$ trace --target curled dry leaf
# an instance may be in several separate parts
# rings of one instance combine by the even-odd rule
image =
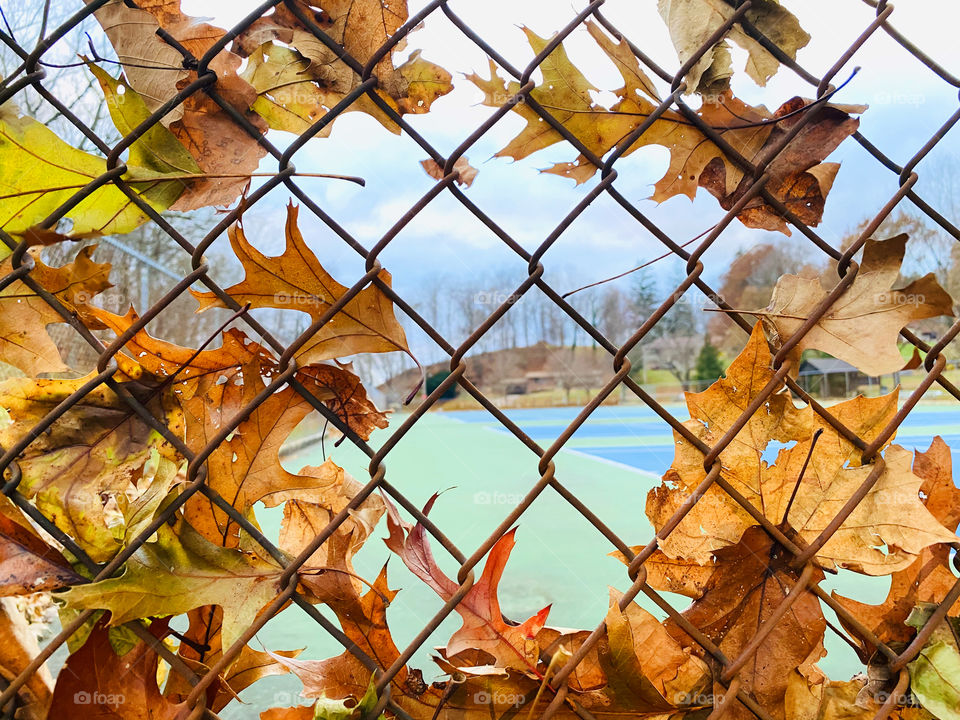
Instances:
[[[0,596],[24,595],[42,591],[54,590],[83,581],[58,550],[52,547],[35,531],[21,511],[4,495],[0,495]]]
[[[860,122],[849,114],[865,112],[867,106],[842,106],[826,105],[814,107],[812,101],[796,97],[781,105],[770,120],[777,120],[759,153],[753,160],[763,157],[766,149],[778,144],[800,123],[806,123],[781,151],[769,162],[764,171],[768,178],[766,188],[802,222],[811,226],[818,225],[823,214],[825,201],[839,168],[839,164],[823,162],[845,139],[857,131]],[[716,156],[706,165],[697,182],[716,197],[723,209],[729,210],[744,196],[754,179],[743,177],[731,193],[726,175],[729,164]],[[761,196],[749,200],[737,217],[745,226],[791,234],[786,220]],[[806,113],[798,112],[809,107]]]
[[[234,51],[249,58],[243,75],[257,90],[258,96],[252,107],[264,117],[272,128],[302,133],[360,84],[360,78],[337,52],[320,41],[289,7],[280,4],[270,14],[260,18],[242,32],[235,42]],[[382,3],[377,0],[325,0],[322,4],[298,0],[294,5],[361,66],[366,64],[409,17],[406,0]],[[401,41],[380,59],[372,72],[378,82],[375,94],[397,114],[427,113],[436,99],[452,91],[451,75],[444,69],[420,57],[420,51],[415,51],[398,67],[393,55],[404,47]],[[400,127],[364,92],[346,110],[368,113],[393,133],[400,133]],[[329,134],[332,122],[318,132],[321,137]]]
[[[15,280],[0,291],[0,360],[31,374],[66,371],[67,367],[62,361],[58,350],[46,330],[47,324],[63,322],[64,318],[22,280]],[[61,267],[49,267],[40,260],[38,248],[29,250],[31,260],[35,265],[29,276],[45,290],[56,296],[68,311],[77,310],[111,285],[108,279],[110,264],[93,262],[91,256],[96,246],[82,248],[73,261]],[[7,258],[0,265],[0,274],[6,275],[13,271],[11,258]]]
[[[705,703],[696,701],[705,695],[710,683],[710,671],[706,663],[681,645],[660,622],[633,601],[622,611],[619,604],[623,596],[611,588],[609,609],[606,618],[606,639],[601,642],[599,654],[607,673],[608,682],[603,695],[615,698],[616,704],[622,708],[643,708],[650,712]]]
[[[597,25],[587,21],[586,28],[624,79],[624,86],[614,91],[618,100],[608,108],[594,101],[592,94],[596,89],[570,61],[562,44],[552,51],[540,66],[544,80],[528,94],[596,155],[602,157],[646,121],[660,103],[655,87],[624,40],[616,42]],[[667,110],[621,154],[626,155],[644,146],[659,145],[670,150],[670,164],[665,175],[656,184],[652,199],[661,202],[682,193],[693,199],[699,186],[707,188],[728,210],[753,182],[725,152],[678,111]],[[848,114],[862,111],[864,107],[838,107],[818,106],[817,114],[770,164],[771,179],[767,188],[808,224],[817,224],[838,166],[821,162],[846,137],[856,130],[858,122]],[[771,115],[766,108],[748,106],[726,91],[706,97],[698,113],[702,121],[713,128],[737,153],[751,163],[765,157],[792,124],[808,119],[803,111],[786,119],[786,114],[802,109],[810,102],[795,97]],[[468,78],[484,92],[484,104],[495,108],[511,102],[513,111],[524,117],[528,125],[496,155],[521,159],[563,140],[563,136],[547,124],[529,104],[511,100],[520,89],[519,83],[503,81],[491,60],[491,79],[469,74]],[[738,216],[745,225],[789,232],[786,223],[771,207],[757,199]],[[599,169],[583,155],[573,162],[559,163],[545,171],[585,182]],[[545,48],[548,41],[525,29],[531,47],[538,53]]]
[[[274,655],[286,658],[296,658],[301,651],[279,651],[273,654],[252,649],[249,645],[244,645],[236,660],[206,689],[207,706],[216,713],[236,698],[238,694],[258,680],[270,676],[287,673],[289,669],[274,659]],[[200,677],[222,658],[222,628],[223,612],[220,607],[209,606],[195,609],[188,612],[189,625],[184,635],[187,641],[180,641],[178,654],[185,664]],[[169,676],[164,689],[165,697],[175,703],[184,703],[192,688],[188,679],[174,671]]]
[[[159,654],[147,641],[141,641],[134,647],[122,653],[117,652],[111,642],[106,620],[102,617],[91,632],[83,646],[69,657],[64,668],[59,672],[52,699],[49,717],[76,717],[81,713],[86,716],[115,720],[138,717],[153,720],[174,720],[186,708],[164,697],[158,685]],[[166,621],[153,621],[148,630],[160,644],[167,633]],[[95,708],[96,715],[85,712]]]
[[[359,594],[364,587],[355,575],[352,560],[354,554],[362,547],[385,512],[385,506],[380,496],[368,495],[349,515],[323,544],[313,552],[301,568],[301,580],[315,599],[333,604],[341,598],[350,598]],[[317,483],[313,488],[299,492],[284,504],[279,543],[280,548],[295,557],[299,556],[316,537],[325,531],[334,516],[344,510],[364,486],[328,459],[321,467],[303,467],[298,475],[325,480],[324,484]]]
[[[34,503],[59,528],[70,536],[97,562],[108,561],[122,546],[123,527],[111,509],[119,494],[139,495],[151,478],[144,476],[145,466],[154,449],[167,458],[176,459],[175,451],[119,397],[105,385],[100,385],[70,407],[50,428],[27,447],[18,459],[22,475],[18,490]],[[45,415],[89,380],[90,376],[73,380],[16,378],[0,383],[0,406],[9,412],[12,422],[0,430],[0,445],[8,447],[30,432]],[[170,427],[179,428],[179,413],[160,399],[152,399],[146,407],[158,417],[166,418]]]
[[[953,299],[939,284],[934,274],[930,273],[902,288],[894,288],[902,266],[908,235],[902,234],[883,241],[868,239],[864,245],[862,262],[853,283],[833,303],[793,349],[792,356],[796,361],[804,350],[817,349],[850,363],[868,375],[877,376],[900,370],[906,364],[896,345],[900,330],[912,321],[941,316],[953,316]],[[775,346],[779,347],[791,337],[828,295],[819,279],[788,274],[778,279],[768,308],[758,312]],[[824,282],[832,286],[837,278],[824,277]]]
[[[867,686],[867,681],[860,676],[849,681],[835,681],[823,679],[810,680],[795,670],[790,670],[786,675],[788,685],[785,704],[785,716],[787,720],[874,720],[880,709],[881,701],[864,697],[864,690]],[[893,720],[933,720],[933,716],[920,707],[894,707],[889,716]]]
[[[210,413],[211,427],[216,428],[234,416],[253,395],[244,395],[243,366],[258,367],[262,377],[271,377],[277,373],[278,361],[267,349],[236,328],[223,331],[221,348],[198,350],[180,346],[152,337],[144,329],[138,332],[124,345],[129,354],[116,356],[127,374],[139,376],[145,373],[155,376],[157,382],[168,382],[173,393],[186,412],[198,418]],[[302,367],[295,376],[314,398],[326,404],[351,430],[364,439],[368,439],[373,430],[387,426],[386,415],[378,411],[366,394],[365,389],[349,365],[314,364]],[[96,308],[87,308],[91,317],[120,336],[139,319],[132,307],[124,317]],[[285,388],[279,392],[291,395],[295,392]],[[254,376],[250,385],[258,383]]]
[[[682,615],[713,641],[728,658],[736,659],[755,637],[767,619],[773,615],[798,583],[800,574],[787,566],[793,556],[783,554],[761,527],[752,527],[746,531],[738,544],[718,550],[715,554],[715,570],[700,596]],[[818,599],[810,590],[803,590],[792,601],[785,612],[737,675],[744,689],[775,717],[782,718],[789,671],[798,668],[805,676],[812,673],[811,665],[823,654],[822,645],[826,624]],[[668,619],[667,626],[673,636],[692,652],[702,654],[706,651],[679,626]],[[738,701],[734,701],[727,714],[734,718],[754,717],[752,713]],[[822,573],[816,572],[812,581],[822,580]]]
[[[730,49],[727,41],[731,40],[748,53],[746,72],[759,85],[764,85],[779,69],[780,61],[743,28],[740,23],[735,23],[721,40],[706,51],[686,75],[686,92],[713,93],[727,89],[733,70]],[[707,40],[729,20],[736,8],[720,0],[659,0],[658,9],[667,26],[681,62],[685,62],[697,53]],[[808,44],[810,37],[801,27],[796,17],[780,4],[779,0],[757,0],[745,14],[745,19],[750,23],[792,60],[796,58],[797,51]]]
[[[40,651],[36,636],[12,598],[0,597],[0,676],[7,682],[15,678],[28,667]],[[48,666],[44,664],[30,675],[26,683],[18,692],[17,696],[21,706],[17,711],[17,720],[43,720],[54,715],[48,715],[54,685]]]
[[[179,0],[160,0],[129,7],[121,0],[112,0],[94,13],[114,47],[133,89],[145,96],[145,106],[151,113],[198,77],[196,70],[184,70],[183,56],[157,36],[159,29],[168,34],[197,59],[202,58],[226,33],[222,29],[183,14]],[[231,118],[223,108],[202,90],[189,95],[172,113],[167,114],[162,121],[190,153],[203,173],[214,176],[189,182],[186,191],[176,199],[174,210],[188,210],[210,205],[226,205],[238,197],[266,152],[252,135]],[[260,132],[266,131],[266,124],[249,108],[257,96],[256,90],[237,74],[243,59],[227,50],[220,50],[208,64],[218,77],[212,89]],[[151,59],[150,67],[142,68],[144,56]]]
[[[254,248],[248,241],[240,224],[232,225],[229,232],[232,247],[247,273],[243,281],[225,290],[240,305],[248,303],[254,308],[263,307],[298,310],[307,313],[316,321],[349,289],[339,283],[324,269],[306,243],[297,225],[298,208],[291,203],[287,210],[285,253],[276,257],[267,257]],[[294,355],[304,365],[363,352],[409,351],[404,331],[395,317],[392,302],[377,285],[371,284],[363,289],[313,335]],[[211,292],[191,291],[200,303],[198,312],[214,307],[224,307],[222,299]],[[390,285],[390,274],[385,270],[380,273],[380,281]]]
[[[457,159],[453,168],[458,174],[457,183],[468,187],[471,186],[479,171],[470,165],[467,157],[464,156]],[[434,159],[430,158],[425,160],[421,161],[421,165],[430,176],[438,180],[443,179],[444,175],[443,168]]]
[[[400,655],[387,625],[386,608],[398,592],[388,588],[385,566],[370,588],[361,596],[351,584],[346,586],[347,593],[331,602],[330,607],[335,612],[345,634],[356,646],[357,650],[373,660],[381,667],[389,667]],[[304,686],[302,694],[309,698],[326,698],[340,700],[350,697],[358,700],[367,692],[370,680],[370,670],[353,652],[347,651],[340,655],[322,661],[291,659],[274,656],[277,661],[284,665],[301,680]],[[436,687],[424,684],[421,671],[403,666],[391,681],[392,697],[404,710],[419,720],[430,720],[441,701],[442,692]]]

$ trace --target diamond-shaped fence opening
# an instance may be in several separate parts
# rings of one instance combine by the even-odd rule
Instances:
[[[716,719],[729,712],[752,714],[763,720],[785,717],[783,707],[767,707],[762,693],[754,693],[746,668],[792,612],[813,597],[830,609],[840,625],[831,623],[829,628],[855,647],[876,649],[869,668],[871,681],[881,676],[883,687],[873,695],[877,718],[889,716],[904,699],[909,677],[906,666],[916,659],[960,593],[960,581],[944,597],[928,622],[909,643],[899,645],[886,643],[819,584],[823,578],[819,554],[883,474],[887,462],[879,452],[932,386],[960,401],[960,390],[943,375],[946,365],[945,349],[960,330],[957,322],[936,337],[923,338],[905,329],[900,339],[919,350],[921,380],[886,426],[863,438],[816,400],[798,378],[791,349],[827,314],[861,271],[853,258],[884,221],[900,208],[912,206],[932,225],[960,241],[949,207],[942,208],[919,191],[919,187],[939,198],[936,187],[921,182],[924,164],[960,117],[960,110],[937,121],[937,128],[901,165],[856,131],[844,147],[858,144],[894,190],[850,245],[840,247],[804,218],[804,209],[774,189],[779,154],[808,126],[831,98],[864,44],[885,35],[905,57],[913,56],[910,73],[931,73],[953,88],[960,88],[960,80],[897,29],[893,4],[863,0],[869,11],[865,25],[837,27],[838,34],[850,42],[824,73],[816,74],[805,68],[758,27],[751,2],[726,2],[733,11],[698,50],[687,49],[685,63],[672,73],[642,51],[642,39],[613,23],[605,13],[604,0],[593,0],[570,11],[568,22],[546,41],[529,65],[516,66],[497,50],[497,41],[486,39],[459,16],[456,2],[432,0],[386,29],[384,41],[366,49],[366,57],[356,57],[334,37],[337,32],[323,3],[315,6],[294,0],[266,2],[212,41],[180,28],[179,33],[161,29],[144,41],[159,57],[143,57],[138,64],[126,56],[122,65],[128,76],[139,70],[166,71],[180,78],[169,98],[156,101],[145,119],[120,129],[121,139],[102,140],[101,111],[87,102],[72,103],[74,89],[61,79],[61,73],[78,64],[65,47],[75,47],[81,30],[91,33],[88,47],[79,50],[110,67],[110,59],[100,56],[94,12],[139,11],[144,3],[97,0],[59,17],[48,2],[30,22],[38,41],[28,45],[8,20],[0,35],[12,62],[0,87],[0,101],[22,104],[60,133],[69,133],[75,145],[98,150],[106,159],[104,170],[65,194],[33,230],[0,235],[10,252],[1,288],[18,288],[59,315],[63,323],[52,336],[69,366],[95,368],[55,400],[9,447],[3,448],[4,494],[74,559],[86,579],[101,580],[115,576],[169,524],[173,524],[186,507],[201,507],[227,527],[224,534],[243,538],[247,552],[279,566],[276,595],[214,660],[204,663],[184,660],[183,645],[192,643],[181,628],[173,633],[181,641],[180,652],[158,640],[154,624],[133,620],[123,626],[150,647],[179,679],[184,717],[218,717],[217,709],[206,705],[213,689],[254,636],[282,612],[304,612],[326,633],[356,657],[372,678],[378,700],[375,707],[357,707],[358,716],[375,717],[382,711],[398,717],[421,717],[405,703],[395,680],[403,674],[408,692],[422,695],[422,676],[406,672],[407,660],[428,653],[438,625],[453,614],[481,576],[483,562],[533,506],[561,503],[580,517],[568,534],[603,539],[606,552],[621,554],[630,586],[618,601],[620,611],[639,598],[687,638],[710,669],[714,687],[705,689],[710,701],[693,703],[699,711]],[[771,380],[742,408],[727,430],[707,443],[684,422],[685,416],[673,406],[662,404],[635,374],[636,350],[670,324],[678,313],[709,307],[722,310],[748,337],[755,318],[728,304],[714,286],[723,268],[715,267],[724,254],[714,250],[743,210],[762,200],[781,219],[809,254],[834,263],[838,271],[825,301],[816,306],[797,332],[774,350]],[[273,538],[235,506],[235,498],[223,497],[208,481],[214,467],[238,436],[236,428],[284,391],[319,413],[325,426],[336,428],[367,468],[367,475],[358,479],[349,501],[330,513],[323,527],[317,527],[307,548],[296,558],[281,550]],[[328,612],[321,611],[302,584],[301,572],[314,552],[329,551],[340,528],[354,517],[367,498],[382,494],[403,514],[414,518],[445,566],[455,568],[449,597],[420,609],[424,625],[386,661],[365,651]],[[72,423],[82,422],[82,407],[106,402],[118,425],[135,438],[158,437],[186,460],[179,492],[112,553],[96,553],[70,533],[24,478],[24,456]],[[785,382],[798,405],[811,408],[822,425],[850,444],[865,467],[862,483],[837,505],[836,514],[815,538],[803,538],[759,511],[730,478],[720,458],[757,410],[768,405]],[[701,499],[720,496],[751,519],[750,539],[770,555],[759,560],[776,564],[775,576],[783,582],[783,602],[760,623],[753,637],[729,657],[715,631],[705,631],[676,609],[676,596],[662,594],[649,583],[650,562]],[[498,425],[498,437],[520,448],[525,458],[524,482],[516,485],[514,498],[484,517],[485,540],[458,545],[440,521],[434,522],[421,506],[425,498],[409,496],[409,489],[391,482],[391,456],[429,421],[428,411],[438,408],[445,392],[454,385],[489,413],[489,423]],[[662,433],[674,433],[674,443],[691,447],[704,455],[703,476],[684,502],[677,504],[656,535],[625,538],[613,528],[622,523],[595,506],[596,495],[564,480],[562,453],[574,446],[572,439],[605,403],[627,396],[654,411]],[[344,408],[352,396],[335,405],[299,374],[295,356],[324,336],[363,294],[374,290],[393,306],[410,329],[443,361],[448,372],[435,388],[414,398],[405,413],[369,442],[357,432]],[[300,207],[299,212],[324,228],[325,243],[341,243],[356,269],[335,302],[291,325],[279,311],[251,311],[250,303],[222,279],[230,274],[211,270],[211,258],[227,246],[223,239],[247,211],[279,193],[289,194]],[[191,290],[224,309],[204,320],[204,337],[215,338],[223,328],[240,328],[279,360],[259,377],[244,364],[245,393],[235,415],[219,418],[213,431],[200,438],[185,439],[183,427],[194,419],[176,416],[158,400],[159,389],[128,375],[131,361],[122,354],[129,341],[143,342],[142,330],[159,339],[175,341],[190,322],[186,315]],[[376,69],[426,19],[442,17],[448,43],[468,44],[490,57],[515,86],[487,110],[477,127],[463,127],[461,144],[447,155],[437,150],[390,98]],[[327,134],[334,119],[359,109],[413,142],[436,167],[437,181],[411,202],[405,188],[397,188],[397,204],[390,209],[385,232],[379,229],[371,242],[340,223],[337,201],[319,201],[321,194],[299,168],[310,165],[309,140]],[[536,217],[551,217],[537,231],[538,242],[516,237],[494,219],[500,213],[471,199],[470,189],[460,186],[464,171],[457,161],[489,143],[490,134],[503,134],[500,124],[514,123],[517,106],[522,106],[524,119],[559,135],[565,156],[582,155],[580,167],[594,165],[600,169],[562,216],[554,217],[556,202]],[[504,409],[500,394],[486,390],[490,378],[481,383],[475,375],[485,353],[506,342],[499,339],[505,316],[536,312],[545,307],[588,340],[593,352],[608,359],[607,371],[597,377],[579,378],[575,354],[560,361],[585,391],[579,411],[557,423],[564,426],[539,436]],[[568,297],[546,269],[566,233],[580,222],[598,224],[594,201],[617,215],[617,228],[629,225],[638,236],[655,239],[672,263],[671,294],[656,306],[646,309],[629,332],[610,332],[577,296]],[[687,74],[733,28],[810,86],[815,101],[788,114],[788,128],[772,149],[751,161],[693,107],[685,96]],[[126,174],[139,142],[188,107],[205,114],[217,138],[237,133],[252,139],[238,165],[262,155],[272,172],[258,173],[238,204],[223,213],[163,215],[144,190],[144,181]],[[589,24],[619,41],[639,67],[670,87],[668,94],[601,157],[570,125],[567,109],[550,106],[536,90],[540,77],[549,77],[551,56],[565,40]],[[626,182],[636,183],[637,165],[618,183],[618,168],[627,165],[619,159],[656,132],[656,122],[667,114],[676,115],[720,148],[729,166],[739,168],[745,179],[709,231],[693,239],[672,237],[655,221],[664,215],[629,199],[637,194],[623,190]],[[473,216],[469,223],[477,243],[493,243],[511,270],[498,281],[499,288],[479,298],[462,298],[444,313],[458,317],[459,326],[438,328],[439,311],[419,308],[393,288],[381,269],[383,259],[405,258],[404,229],[433,212],[440,218]],[[225,66],[231,43],[281,11],[288,23],[270,36],[281,50],[309,43],[320,52],[332,53],[328,81],[348,75],[351,87],[305,119],[301,117],[294,136],[265,135],[263,119],[237,101],[236,69]],[[114,294],[99,297],[99,307],[121,316],[132,303],[139,311],[125,327],[111,334],[85,320],[65,297],[44,287],[33,244],[62,242],[63,237],[49,239],[53,233],[71,234],[75,209],[104,188],[114,189],[128,198],[127,209],[142,212],[146,220],[136,241],[107,233],[98,257],[112,260],[126,277]],[[541,691],[531,706],[515,710],[531,699],[513,702],[514,710],[545,718],[572,713],[585,718],[605,716],[603,709],[590,705],[590,691],[581,689],[579,676],[605,635],[603,622],[562,653],[533,660]],[[29,685],[44,663],[94,620],[94,610],[85,610],[77,616],[63,616],[62,630],[43,644],[31,662],[11,673],[4,667],[1,705],[11,718],[19,711],[29,712]],[[440,703],[426,715],[440,718],[466,712],[461,705],[443,706],[471,676],[455,672],[445,686]],[[207,343],[188,359],[170,360],[157,351],[167,373],[189,377],[197,356],[216,347]],[[43,256],[55,263],[68,257],[59,244]],[[692,712],[691,703],[668,704],[660,712]],[[220,187],[238,182],[236,176],[210,179]],[[493,712],[490,697],[478,702],[477,712]],[[905,111],[901,123],[908,128],[914,119]],[[536,183],[561,182],[543,175]],[[618,708],[612,716],[626,716],[627,709]],[[464,502],[453,495],[439,502]],[[16,169],[4,166],[0,172],[11,175]],[[190,178],[180,180],[184,188],[192,187]],[[300,610],[284,609],[293,602]],[[3,111],[14,119],[18,111]],[[413,375],[408,390],[418,383]],[[634,260],[625,257],[625,269]],[[582,562],[575,555],[568,563]],[[468,493],[483,492],[471,486]]]

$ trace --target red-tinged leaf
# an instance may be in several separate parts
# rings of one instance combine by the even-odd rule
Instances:
[[[157,684],[158,654],[145,640],[121,656],[111,646],[106,618],[101,618],[82,647],[70,656],[58,676],[48,717],[55,718],[93,720],[173,720],[184,707],[173,703],[163,697]],[[150,627],[160,641],[165,632],[165,623],[157,621]]]
[[[521,670],[530,670],[536,667],[541,652],[535,635],[544,627],[550,609],[550,605],[519,625],[506,622],[501,612],[497,591],[506,563],[515,544],[515,527],[499,539],[490,550],[482,574],[456,607],[463,620],[463,625],[451,638],[446,648],[447,655],[452,656],[469,649],[481,650],[494,657],[496,666]],[[435,562],[424,527],[420,524],[413,526],[400,519],[396,509],[387,501],[388,526],[390,534],[386,541],[387,546],[401,558],[407,567],[445,600],[449,600],[459,589],[459,585],[445,575]],[[424,514],[428,514],[438,496],[434,494],[424,508]]]
[[[21,595],[42,591],[50,591],[82,580],[58,550],[51,547],[30,527],[28,522],[5,496],[0,496],[0,596]]]

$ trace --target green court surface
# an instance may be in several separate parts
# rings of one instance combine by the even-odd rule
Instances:
[[[444,491],[430,516],[465,556],[471,555],[539,479],[538,457],[513,436],[496,427],[490,415],[479,412],[427,413],[386,457],[386,480],[420,506],[436,491]],[[551,603],[549,625],[571,628],[593,628],[603,619],[608,605],[608,585],[624,591],[630,584],[625,565],[608,555],[615,547],[553,488],[547,487],[517,523],[516,544],[498,593],[505,616],[521,621]],[[672,460],[672,440],[666,425],[643,408],[603,408],[556,458],[557,479],[628,544],[646,544],[654,534],[644,513],[645,497]],[[401,650],[443,605],[441,599],[403,566],[381,542],[387,531],[383,520],[356,558],[356,570],[371,581],[389,557],[389,587],[402,589],[388,611],[389,625]],[[271,621],[258,636],[273,650],[306,648],[300,658],[323,659],[343,649],[300,609],[293,606]],[[576,414],[574,408],[511,412],[511,416],[545,448]],[[882,602],[889,586],[889,578],[871,578],[847,572],[828,577],[823,586],[867,602]],[[264,679],[241,696],[263,709],[263,703],[297,705],[300,682],[291,676]],[[862,668],[848,646],[828,630],[827,655],[819,665],[834,678],[847,679]],[[429,659],[431,647],[443,645],[461,623],[455,614],[443,622],[411,664],[422,669],[428,682],[441,676]],[[346,442],[339,448],[326,447],[331,458],[360,480],[368,479],[366,456]],[[293,471],[325,460],[319,444],[285,458],[284,466]],[[257,516],[269,538],[278,536],[280,510],[260,510]],[[435,542],[434,553],[446,573],[454,578],[458,564]],[[908,447],[925,449],[930,440],[907,428],[900,441]],[[252,706],[237,706],[222,713],[225,718],[257,718]],[[634,453],[632,466],[601,455],[617,449]],[[666,595],[678,610],[687,606],[688,599],[675,595]],[[660,618],[664,614],[642,595],[639,602]],[[388,431],[378,431],[370,444],[375,448],[388,437]],[[932,417],[921,412],[914,423],[929,427]],[[939,414],[935,422],[940,433],[951,432]],[[395,415],[390,430],[399,426],[406,416]],[[957,431],[960,415],[951,413],[952,429]]]

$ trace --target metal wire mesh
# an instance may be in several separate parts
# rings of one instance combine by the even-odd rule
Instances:
[[[870,443],[859,437],[791,380],[789,352],[852,283],[859,269],[853,257],[897,205],[907,200],[953,238],[960,240],[960,230],[915,192],[916,167],[960,118],[958,109],[902,167],[857,132],[853,137],[882,167],[897,177],[898,189],[847,250],[839,251],[802,222],[765,187],[771,154],[762,166],[749,163],[684,102],[683,76],[714,44],[709,41],[674,73],[663,69],[631,42],[630,47],[642,64],[672,88],[655,112],[605,157],[597,157],[530,94],[538,66],[571,33],[591,18],[620,40],[621,32],[603,13],[604,0],[588,2],[527,66],[517,68],[458,16],[451,0],[432,0],[402,26],[365,64],[350,56],[292,2],[284,3],[321,43],[333,49],[359,79],[356,88],[282,152],[223,97],[211,63],[233,37],[281,2],[265,1],[200,58],[174,43],[186,66],[198,75],[151,118],[111,148],[45,86],[44,56],[58,39],[107,2],[94,0],[44,37],[33,50],[21,47],[3,31],[0,39],[23,59],[19,70],[7,79],[0,102],[31,86],[107,157],[107,171],[77,193],[42,224],[49,229],[95,189],[113,183],[190,257],[193,270],[141,315],[128,332],[106,347],[30,275],[34,264],[24,245],[4,233],[1,237],[14,252],[13,272],[0,280],[2,288],[19,279],[44,300],[76,331],[75,341],[88,343],[99,356],[96,375],[0,457],[6,480],[3,492],[82,561],[97,579],[112,576],[162,522],[166,522],[193,493],[205,495],[281,563],[286,562],[273,543],[205,483],[205,463],[219,444],[271,394],[289,384],[369,457],[369,481],[310,546],[319,547],[366,497],[383,491],[417,519],[459,564],[460,592],[448,601],[391,667],[383,668],[367,656],[359,658],[376,674],[381,707],[405,717],[388,692],[391,679],[474,584],[474,568],[542,493],[557,493],[630,560],[625,604],[643,592],[712,655],[724,684],[735,690],[737,673],[776,623],[763,625],[743,657],[729,657],[646,583],[645,562],[693,505],[685,504],[657,535],[637,553],[559,479],[553,459],[596,409],[623,386],[702,453],[707,474],[695,497],[714,484],[731,494],[794,558],[798,587],[806,585],[850,627],[876,647],[905,690],[909,677],[905,669],[960,595],[959,581],[907,648],[890,648],[811,579],[815,555],[864,497],[884,467],[878,452],[934,383],[960,401],[960,389],[944,378],[944,350],[960,331],[958,321],[932,346],[906,330],[902,337],[925,354],[923,379],[887,427]],[[285,344],[252,317],[211,277],[203,253],[240,215],[241,207],[226,213],[198,244],[193,244],[144,201],[125,179],[121,155],[173,106],[196,94],[206,94],[277,161],[278,172],[246,198],[246,208],[258,203],[275,188],[284,187],[364,260],[366,271],[332,307],[291,344]],[[628,354],[685,293],[701,293],[730,312],[730,317],[749,334],[752,322],[729,307],[704,279],[703,257],[748,201],[759,195],[817,249],[838,264],[838,281],[827,298],[774,357],[775,379],[714,447],[706,446],[630,376]],[[74,404],[103,384],[189,460],[186,490],[138,538],[104,566],[96,563],[18,492],[20,453]],[[125,343],[196,282],[210,290],[281,357],[281,372],[199,452],[193,452],[125,386],[115,382],[116,356]],[[528,448],[541,476],[480,547],[464,552],[389,481],[384,461],[453,384],[457,384]],[[372,283],[449,356],[450,376],[416,405],[378,450],[372,449],[294,377],[293,353],[349,301]],[[722,477],[719,455],[781,381],[860,451],[864,463],[872,462],[874,471],[815,542],[801,549],[739,495]],[[549,447],[540,446],[472,382],[466,353],[523,295],[537,288],[610,355],[610,378]],[[527,278],[459,345],[452,344],[380,278],[380,256],[401,230],[442,193],[449,193],[527,264]],[[365,95],[444,169],[443,178],[421,198],[371,247],[363,247],[298,185],[292,160],[305,143]],[[544,257],[568,226],[604,193],[685,264],[685,278],[622,346],[607,338],[544,280]],[[455,163],[519,102],[524,103],[602,171],[599,179],[531,254],[458,187]],[[440,12],[462,33],[455,40],[476,44],[522,87],[446,157],[376,94],[375,67],[418,23]],[[618,158],[669,109],[678,110],[751,178],[749,189],[706,236],[689,251],[663,231],[616,188]],[[715,35],[717,39],[736,23],[822,97],[831,92],[836,75],[872,35],[884,32],[946,84],[960,89],[960,80],[899,32],[891,22],[892,4],[863,0],[876,11],[875,18],[823,76],[816,76],[792,60],[745,18],[751,2],[729,2],[738,9]],[[290,599],[354,652],[361,652],[297,591],[297,569],[311,553],[307,551],[285,569],[282,593],[211,670],[200,677],[141,627],[140,634],[194,687],[187,701],[208,717],[217,715],[203,707],[204,691],[224,666]],[[91,614],[87,611],[53,638],[26,670],[8,684],[0,700],[2,707]],[[560,686],[600,636],[602,624],[554,678]],[[762,720],[770,720],[771,714],[740,688],[735,696]],[[816,115],[805,114],[781,143],[779,150]],[[545,719],[563,702],[562,693],[541,711]],[[895,692],[877,715],[884,718],[893,708]]]

